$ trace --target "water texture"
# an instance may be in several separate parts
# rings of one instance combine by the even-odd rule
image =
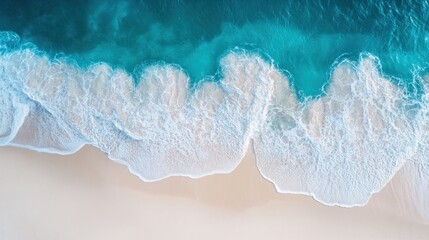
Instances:
[[[239,163],[252,141],[261,175],[274,183],[279,192],[307,194],[328,205],[353,206],[365,204],[373,193],[380,191],[401,167],[410,180],[409,187],[422,216],[429,219],[429,160],[426,156],[428,141],[425,133],[429,125],[428,61],[429,57],[429,3],[425,1],[362,1],[351,3],[336,1],[129,1],[68,1],[4,1],[0,10],[0,58],[0,144],[18,146],[51,153],[71,154],[87,143],[105,151],[111,159],[127,165],[132,172],[147,182],[175,175],[194,177],[231,172]]]

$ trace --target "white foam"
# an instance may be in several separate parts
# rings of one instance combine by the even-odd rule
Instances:
[[[14,137],[8,145],[23,147],[37,151],[61,154],[70,154],[79,150],[85,143],[77,132],[59,119],[57,119],[51,114],[41,107],[36,105],[30,111]]]
[[[428,134],[429,128],[429,75],[425,75],[420,79],[423,83],[424,89],[424,93],[420,111],[418,113],[416,120],[416,137],[418,140],[419,145],[415,155],[406,163],[399,173],[398,180],[395,186],[398,190],[397,191],[399,196],[404,195],[407,197],[406,201],[411,203],[411,207],[425,222],[429,223],[429,146],[429,138]]]
[[[365,204],[373,193],[379,191],[410,156],[415,152],[416,144],[411,121],[402,110],[401,103],[404,93],[379,74],[376,58],[366,54],[356,63],[345,61],[336,66],[332,73],[330,85],[325,96],[312,100],[299,107],[293,99],[284,100],[285,96],[294,95],[284,83],[275,87],[279,93],[274,96],[267,122],[255,142],[255,151],[260,172],[275,184],[278,191],[283,192],[307,194],[328,205],[352,206]]]
[[[268,179],[273,181],[279,191],[307,194],[328,205],[352,206],[365,204],[373,192],[379,191],[408,158],[416,151],[418,139],[414,133],[412,122],[402,106],[404,92],[380,74],[377,58],[366,54],[357,62],[343,62],[334,68],[326,95],[300,104],[286,77],[259,56],[243,52],[230,52],[220,61],[222,77],[221,82],[203,82],[192,92],[189,88],[189,79],[182,69],[172,65],[152,65],[142,70],[136,87],[133,78],[122,69],[113,69],[105,63],[96,64],[84,69],[62,60],[53,60],[29,48],[6,52],[0,56],[0,100],[1,106],[0,145],[17,145],[48,152],[69,153],[76,151],[84,144],[91,144],[106,152],[110,158],[128,166],[130,171],[146,181],[153,181],[175,175],[199,177],[215,173],[231,172],[239,164],[252,138],[260,172]]]
[[[52,115],[42,117],[46,124],[41,132],[60,124],[66,133],[71,133],[69,127],[81,135],[80,142],[88,142],[104,151],[113,159],[128,165],[130,170],[146,181],[151,181],[174,175],[182,175],[197,177],[217,172],[228,172],[234,169],[244,155],[253,132],[269,101],[270,83],[265,76],[271,71],[271,65],[265,63],[257,56],[230,54],[222,60],[223,72],[225,77],[221,83],[203,83],[192,95],[188,88],[188,77],[178,68],[168,65],[156,65],[146,68],[142,73],[138,86],[134,87],[132,78],[121,70],[115,70],[104,64],[98,64],[84,70],[62,61],[50,61],[46,56],[39,56],[29,49],[4,55],[1,62],[5,69],[2,75],[9,79],[14,87],[22,90],[24,95],[41,105]],[[68,145],[79,142],[74,140],[75,134],[70,136],[63,136]]]
[[[7,79],[5,79],[1,75],[0,86],[0,141],[0,145],[4,145],[9,143],[13,139],[17,133],[29,111],[30,107],[29,104],[26,104],[16,91],[7,83]]]

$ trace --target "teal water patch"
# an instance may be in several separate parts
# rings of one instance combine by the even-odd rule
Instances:
[[[279,68],[286,70],[291,74],[292,83],[301,96],[314,96],[321,93],[321,88],[328,82],[331,65],[344,56],[350,59],[358,57],[361,52],[369,52],[379,57],[382,63],[384,72],[402,79],[412,79],[413,71],[426,67],[429,54],[428,26],[429,18],[428,2],[404,1],[383,2],[367,1],[348,3],[341,1],[253,1],[76,1],[31,1],[23,0],[13,1],[5,0],[0,9],[0,29],[17,32],[24,41],[33,42],[43,50],[55,54],[62,52],[78,61],[82,65],[103,61],[132,71],[141,64],[156,61],[178,64],[189,74],[193,83],[216,73],[219,59],[231,49],[241,48],[260,52],[269,56]]]

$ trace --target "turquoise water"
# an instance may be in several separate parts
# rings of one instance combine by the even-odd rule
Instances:
[[[179,65],[189,74],[193,82],[199,82],[202,78],[216,74],[219,59],[231,49],[238,48],[256,51],[273,60],[278,67],[288,71],[292,77],[292,83],[303,96],[312,96],[320,94],[320,89],[329,80],[330,66],[341,58],[357,59],[360,53],[369,52],[380,58],[384,73],[404,79],[411,79],[414,71],[426,68],[429,51],[429,7],[427,1],[361,1],[357,2],[327,1],[217,1],[76,1],[10,1],[2,1],[0,9],[0,29],[14,31],[25,41],[32,42],[42,49],[54,55],[62,52],[76,60],[82,65],[102,61],[133,71],[138,65],[158,61],[162,61]]]
[[[91,145],[106,153],[110,159],[128,166],[129,170],[145,181],[155,181],[171,176],[203,177],[210,174],[231,172],[236,168],[249,148],[253,147],[259,172],[275,185],[278,192],[306,194],[325,204],[349,207],[366,204],[373,193],[380,191],[399,170],[414,184],[407,192],[421,215],[429,219],[429,160],[428,156],[429,140],[426,133],[429,128],[429,1],[136,1],[51,1],[3,0],[0,6],[0,145],[15,146],[49,153],[72,154],[85,145]]]

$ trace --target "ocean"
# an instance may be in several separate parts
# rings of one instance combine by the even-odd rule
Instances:
[[[50,153],[72,154],[86,144],[96,146],[113,160],[129,166],[130,171],[145,181],[155,181],[171,176],[200,177],[216,173],[229,173],[237,167],[249,146],[253,148],[261,175],[274,183],[278,192],[308,194],[324,204],[349,207],[366,204],[373,193],[380,191],[405,163],[409,169],[410,181],[414,183],[413,198],[419,201],[421,213],[429,218],[429,139],[425,133],[429,126],[429,64],[429,1],[423,1],[226,1],[51,1],[3,0],[0,11],[0,145],[17,146]]]

